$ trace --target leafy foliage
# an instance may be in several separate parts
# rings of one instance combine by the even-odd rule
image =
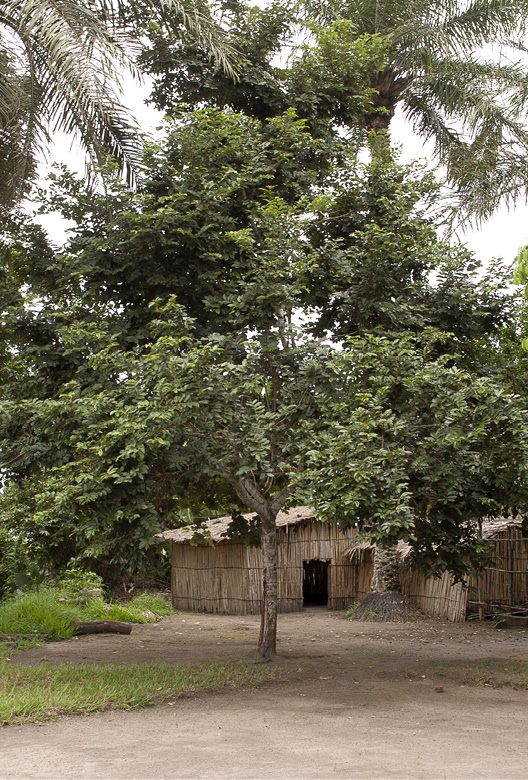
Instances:
[[[482,515],[525,504],[525,416],[519,401],[508,392],[506,363],[499,364],[499,338],[513,311],[512,297],[489,279],[477,283],[468,253],[439,240],[426,208],[434,197],[431,180],[377,159],[361,173],[339,144],[322,143],[292,111],[264,122],[228,111],[203,109],[178,116],[163,143],[147,150],[149,176],[143,192],[133,195],[110,183],[104,196],[93,198],[67,173],[57,177],[51,203],[77,222],[69,246],[55,253],[37,228],[22,234],[16,222],[6,236],[4,332],[5,358],[2,379],[3,512],[11,526],[56,565],[76,559],[107,577],[124,570],[139,571],[158,565],[155,532],[174,523],[187,507],[197,517],[205,505],[227,511],[237,502],[256,511],[303,498],[328,519],[367,525],[380,544],[404,537],[414,545],[418,561],[431,572],[448,568],[458,574],[477,561],[476,528]]]
[[[455,356],[437,356],[437,341],[443,341],[443,334],[432,332],[421,334],[420,339],[409,335],[355,337],[347,342],[347,347],[333,356],[333,368],[343,387],[339,395],[321,394],[321,415],[327,423],[312,440],[312,448],[307,456],[307,468],[300,478],[320,515],[346,525],[354,522],[369,529],[370,538],[383,545],[394,545],[400,538],[409,542],[413,550],[413,560],[425,573],[434,574],[447,570],[461,576],[484,561],[485,545],[479,541],[479,520],[502,513],[505,503],[515,511],[525,505],[524,452],[528,442],[522,431],[527,412],[519,406],[517,399],[486,377],[478,377],[456,366]]]
[[[180,101],[230,108],[264,120],[279,114],[292,105],[316,133],[325,136],[339,128],[357,144],[365,143],[369,130],[386,136],[398,105],[419,135],[434,144],[435,156],[446,170],[448,183],[458,193],[450,217],[460,218],[460,210],[478,219],[488,217],[502,200],[513,202],[527,191],[525,163],[527,150],[525,69],[522,63],[528,19],[526,4],[477,0],[470,2],[411,0],[307,1],[294,7],[277,1],[261,9],[239,0],[220,3],[230,42],[240,51],[239,82],[233,85],[192,42],[161,34],[154,26],[149,31],[150,43],[141,56],[142,65],[154,78],[153,102],[161,109],[172,111]],[[358,112],[357,63],[362,63],[361,71],[370,96]],[[492,48],[510,52],[498,61],[486,53]],[[378,57],[364,58],[373,41],[378,42]],[[308,41],[305,47],[293,44],[294,38]]]
[[[335,134],[336,129],[362,124],[369,109],[372,91],[369,85],[369,73],[383,66],[386,46],[380,35],[358,35],[355,27],[346,20],[336,21],[327,28],[312,23],[308,42],[301,46],[294,45],[293,40],[298,32],[298,20],[291,3],[273,2],[262,8],[240,0],[219,3],[228,39],[239,53],[237,81],[233,82],[208,60],[205,52],[188,39],[182,39],[177,30],[172,36],[152,25],[148,31],[150,45],[146,46],[140,57],[141,66],[155,78],[151,101],[160,109],[171,113],[182,103],[227,108],[263,121],[282,115],[289,108],[294,108],[298,116],[306,120],[312,132],[325,137]]]
[[[4,527],[0,524],[0,598],[9,593],[13,592],[17,588],[16,575],[27,570],[29,565],[27,546],[25,545]]]
[[[528,17],[525,2],[504,3],[493,0],[445,1],[430,3],[425,0],[353,0],[333,0],[323,3],[318,0],[306,0],[305,7],[307,16],[328,24],[336,19],[348,19],[357,35],[378,34],[387,42],[385,66],[370,75],[370,85],[375,91],[372,101],[372,109],[366,120],[365,129],[386,131],[398,105],[422,138],[433,142],[436,156],[446,169],[448,182],[458,193],[457,209],[461,206],[471,215],[480,218],[489,216],[501,200],[514,200],[525,195],[527,183],[524,162],[527,150],[525,69],[523,63]],[[507,57],[495,58],[488,51],[508,51]]]
[[[260,547],[261,543],[260,517],[256,515],[247,519],[241,513],[233,513],[231,521],[226,531],[221,535],[229,539],[241,540],[250,548]]]

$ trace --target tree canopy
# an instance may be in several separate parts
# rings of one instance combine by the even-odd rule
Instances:
[[[207,62],[205,53],[191,42],[150,29],[150,43],[142,55],[143,66],[154,76],[155,85],[152,97],[158,108],[169,110],[182,100],[228,107],[264,119],[292,106],[320,132],[328,132],[329,127],[344,127],[354,143],[365,143],[369,129],[387,135],[397,105],[423,139],[433,142],[435,159],[445,168],[448,184],[457,194],[457,209],[478,219],[488,217],[500,202],[514,202],[527,192],[525,161],[528,148],[524,48],[528,20],[526,4],[476,0],[472,2],[409,0],[364,0],[325,2],[307,0],[300,8],[276,1],[261,9],[239,0],[222,4],[229,37],[241,53],[239,81],[236,86]],[[354,101],[354,90],[349,87],[350,55],[358,43],[374,37],[381,43],[383,56],[367,73],[372,98],[360,121],[348,112],[349,101]],[[305,35],[319,41],[316,55],[308,44],[304,57],[291,62],[277,54],[296,46]]]
[[[275,515],[286,502],[306,501],[316,506],[320,518],[364,527],[382,545],[403,537],[411,543],[417,565],[430,572],[449,570],[459,577],[479,561],[478,522],[485,514],[526,507],[526,411],[484,353],[493,351],[514,305],[511,296],[488,278],[480,284],[473,275],[468,252],[440,241],[426,212],[432,179],[378,160],[361,171],[337,140],[334,146],[314,136],[293,110],[265,122],[223,109],[201,109],[180,114],[169,126],[166,140],[146,152],[149,175],[144,191],[133,195],[117,183],[95,199],[67,172],[57,177],[51,202],[77,223],[69,244],[59,251],[50,248],[39,228],[13,225],[4,242],[3,370],[1,380],[2,513],[10,528],[25,536],[48,562],[82,561],[104,573],[152,567],[156,531],[177,524],[180,512],[250,508],[259,515],[266,576],[266,616],[261,655],[273,654],[276,559]]]
[[[192,518],[197,526],[207,512],[252,509],[259,517],[264,573],[264,606],[259,654],[269,658],[275,651],[277,591],[277,513],[287,502],[312,503],[321,519],[359,527],[382,547],[404,538],[411,546],[414,564],[431,575],[448,570],[458,579],[484,561],[478,523],[487,515],[527,509],[528,430],[525,403],[514,391],[525,387],[523,359],[514,348],[516,299],[505,287],[505,272],[496,265],[485,275],[465,248],[440,239],[432,215],[438,194],[434,179],[417,165],[400,168],[376,132],[368,139],[374,150],[370,164],[361,166],[340,127],[360,127],[372,111],[372,72],[381,72],[387,41],[370,32],[358,37],[347,19],[316,33],[311,46],[296,53],[280,77],[269,80],[272,50],[292,21],[274,10],[253,9],[249,27],[236,41],[262,53],[263,68],[240,75],[248,111],[237,111],[230,83],[186,40],[178,44],[189,91],[203,73],[202,106],[177,105],[160,141],[146,146],[140,188],[134,193],[107,170],[104,192],[94,193],[63,168],[53,176],[50,194],[41,196],[41,210],[58,210],[73,223],[67,244],[57,250],[31,218],[12,213],[2,226],[2,309],[0,394],[1,512],[9,538],[23,537],[48,566],[80,561],[108,577],[124,571],[139,572],[156,566],[156,532]],[[220,78],[227,90],[220,106],[204,94]],[[245,5],[234,3],[231,12],[236,24],[243,27]]]

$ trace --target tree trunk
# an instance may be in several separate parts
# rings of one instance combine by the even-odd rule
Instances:
[[[371,585],[371,592],[379,594],[383,594],[389,592],[400,591],[399,572],[399,557],[396,544],[390,547],[377,547],[374,549],[373,564],[373,571]]]
[[[277,536],[275,517],[270,514],[268,518],[261,516],[261,544],[263,564],[263,599],[260,631],[257,651],[257,655],[263,660],[270,660],[276,653],[277,616],[278,602],[278,584],[277,569],[278,565]]]
[[[371,75],[369,80],[370,86],[374,91],[371,98],[371,109],[367,115],[365,121],[366,130],[375,132],[375,140],[371,141],[371,151],[373,159],[381,162],[390,160],[392,155],[390,139],[390,123],[395,114],[396,107],[403,91],[412,82],[412,77],[398,77],[398,74],[389,68]]]
[[[263,564],[263,601],[259,639],[257,649],[257,660],[267,661],[272,659],[276,654],[277,617],[278,607],[278,578],[277,574],[278,562],[276,516],[288,498],[290,489],[287,485],[269,501],[253,481],[246,478],[236,478],[227,476],[223,477],[233,486],[239,497],[250,509],[258,513],[261,520],[261,544]]]
[[[383,622],[388,621],[404,622],[418,620],[419,612],[409,599],[401,593],[401,587],[399,578],[401,557],[396,544],[389,547],[378,547],[374,548],[373,565],[373,571],[370,591],[361,602],[352,619]]]

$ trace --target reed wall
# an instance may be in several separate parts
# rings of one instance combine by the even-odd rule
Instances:
[[[411,569],[404,569],[400,576],[402,592],[419,608],[428,613],[448,620],[452,622],[460,622],[465,619],[467,600],[467,591],[461,583],[453,584],[451,576],[444,572],[440,578],[426,578],[418,571]]]
[[[260,549],[250,549],[238,542],[220,542],[216,547],[173,544],[172,561],[172,585],[173,603],[176,608],[212,612],[224,612],[232,614],[257,614],[261,611],[262,597],[262,558]],[[341,530],[340,526],[314,521],[278,528],[279,545],[278,550],[279,567],[278,576],[279,612],[300,611],[303,607],[303,562],[314,559],[329,561],[328,604],[329,609],[345,609],[356,596],[358,584],[356,569],[342,558],[355,536],[355,529]]]
[[[172,590],[174,607],[181,609],[237,614],[259,614],[262,601],[262,557],[259,549],[249,549],[242,543],[226,541],[214,547],[173,544],[172,571]],[[303,562],[315,559],[329,561],[328,604],[329,609],[346,609],[355,598],[363,599],[370,590],[372,571],[372,551],[362,550],[353,564],[344,554],[355,538],[355,529],[341,530],[340,526],[313,521],[279,528],[279,612],[301,611],[303,607]],[[528,539],[519,527],[512,526],[494,540],[497,569],[488,569],[479,577],[470,579],[469,590],[460,584],[453,585],[448,574],[436,579],[427,579],[413,569],[402,569],[401,588],[416,606],[431,614],[455,622],[463,620],[468,608],[493,611],[502,606],[528,606]]]
[[[494,550],[492,554],[497,567],[485,569],[480,575],[470,578],[468,603],[469,611],[487,614],[493,613],[500,609],[512,610],[528,608],[528,536],[519,525],[510,525],[491,540]]]
[[[467,600],[467,591],[460,584],[452,585],[451,578],[447,573],[438,578],[426,578],[418,571],[402,567],[400,578],[401,591],[410,599],[413,604],[427,613],[438,616],[453,622],[458,622],[464,620]],[[371,549],[358,551],[357,560],[352,566],[357,570],[356,576],[358,584],[357,597],[360,601],[370,592],[373,564],[373,554]]]

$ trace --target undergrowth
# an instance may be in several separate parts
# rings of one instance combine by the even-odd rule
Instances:
[[[162,596],[145,593],[140,594],[126,604],[114,603],[105,603],[102,597],[74,594],[67,588],[56,586],[48,586],[12,597],[0,603],[0,634],[43,634],[52,639],[61,639],[70,637],[74,632],[70,621],[116,620],[134,623],[154,622],[157,618],[175,613],[172,607]]]

